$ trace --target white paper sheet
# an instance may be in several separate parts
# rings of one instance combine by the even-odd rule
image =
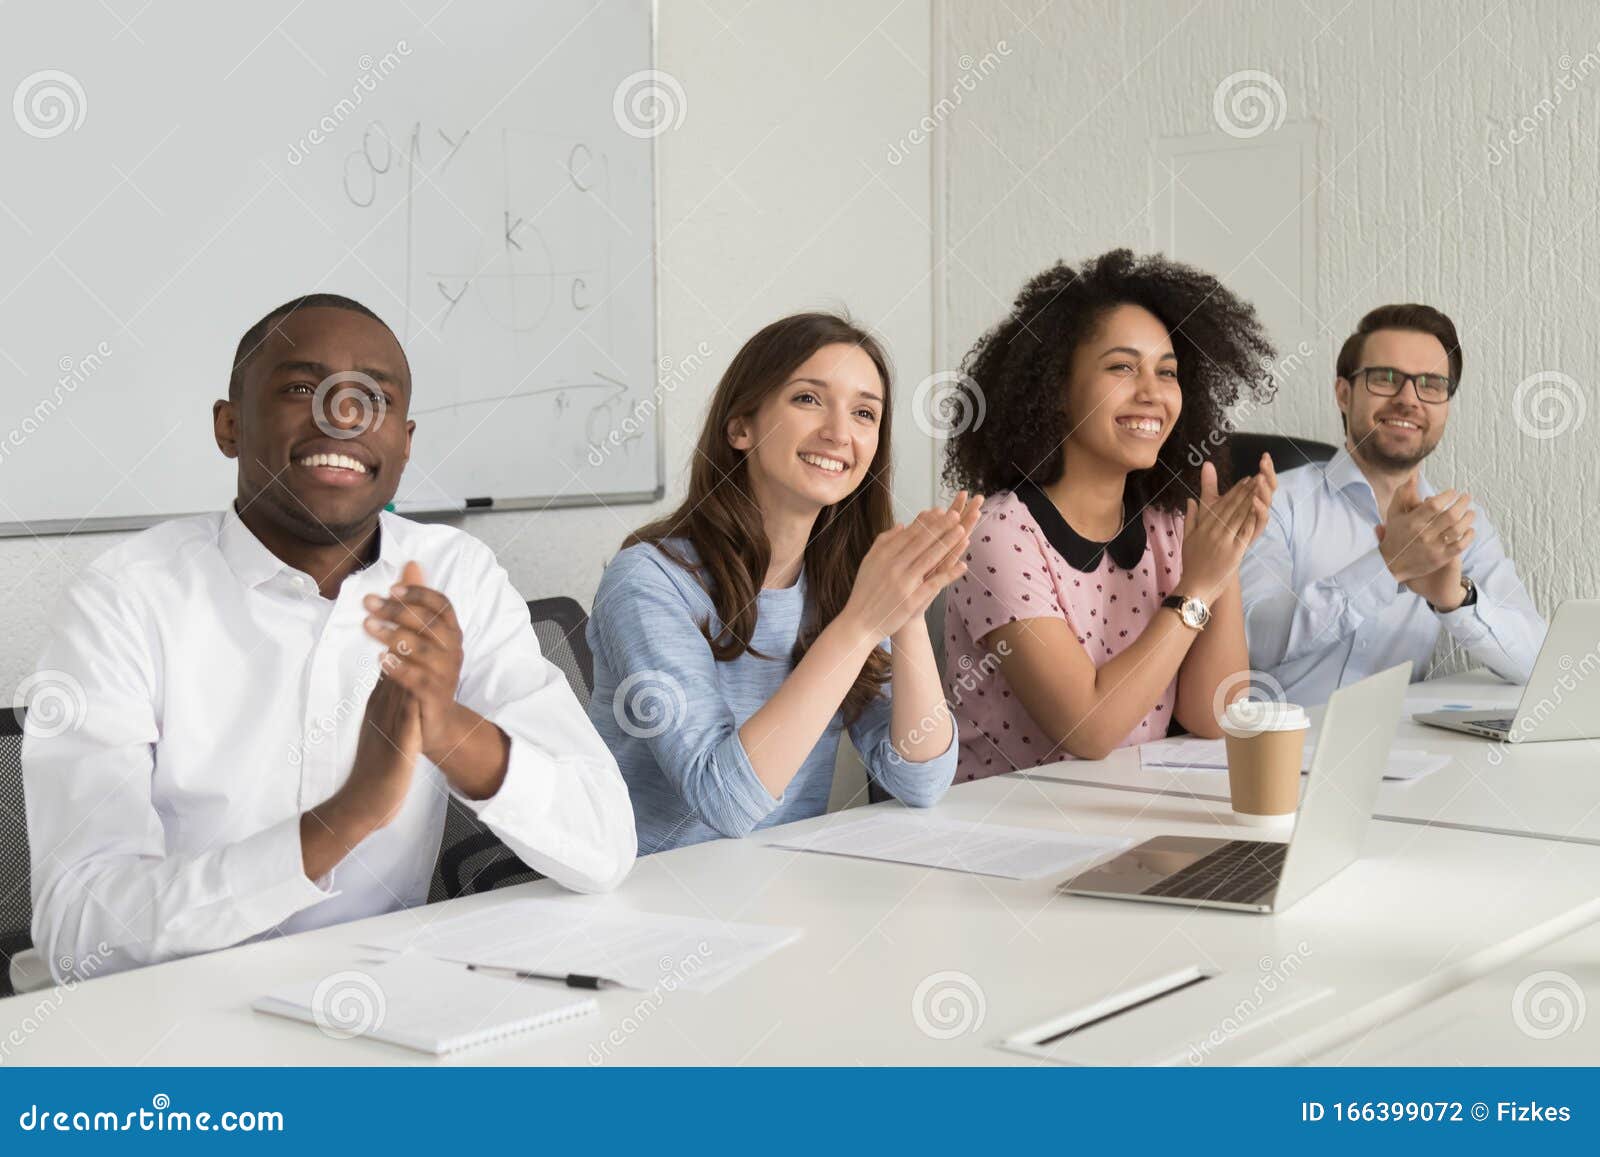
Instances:
[[[1178,737],[1145,743],[1140,750],[1141,766],[1191,770],[1225,771],[1227,767],[1225,739],[1212,740],[1189,737]],[[1415,781],[1449,764],[1449,756],[1410,748],[1395,748],[1390,751],[1384,776],[1385,780]],[[1314,751],[1314,742],[1308,739],[1303,752],[1302,772],[1308,771]]]
[[[561,900],[525,899],[498,904],[457,917],[437,920],[410,932],[369,941],[369,946],[394,951],[412,950],[442,959],[485,966],[559,974],[579,973],[602,977],[642,991],[670,982],[676,988],[709,990],[800,937],[801,929],[743,924],[631,911],[605,910]]]
[[[770,846],[941,868],[1015,879],[1033,879],[1071,871],[1131,845],[1132,839],[985,824],[887,812],[833,824],[821,830],[774,841]]]

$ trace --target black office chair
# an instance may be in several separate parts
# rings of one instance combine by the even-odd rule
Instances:
[[[1255,475],[1262,452],[1270,453],[1275,468],[1279,473],[1305,465],[1323,463],[1331,459],[1338,449],[1334,446],[1315,440],[1277,434],[1236,432],[1230,436],[1227,447],[1229,461],[1234,479]]]
[[[12,995],[9,964],[12,958],[31,947],[31,883],[29,849],[25,815],[21,758],[22,722],[18,714],[0,709],[0,997]]]
[[[440,853],[427,899],[431,903],[541,879],[541,874],[527,867],[470,809],[451,795],[448,803]],[[562,597],[530,601],[527,608],[543,654],[562,671],[582,705],[587,708],[593,685],[593,660],[585,635],[587,618],[580,604],[570,598]]]

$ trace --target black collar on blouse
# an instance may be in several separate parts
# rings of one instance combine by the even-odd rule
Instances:
[[[1142,514],[1136,514],[1130,517],[1124,512],[1124,524],[1116,536],[1108,542],[1097,542],[1086,538],[1076,532],[1041,488],[1031,481],[1025,480],[1016,486],[1015,491],[1041,528],[1046,538],[1074,569],[1084,573],[1092,573],[1099,568],[1104,554],[1108,552],[1116,565],[1129,571],[1138,565],[1146,549],[1146,531]]]

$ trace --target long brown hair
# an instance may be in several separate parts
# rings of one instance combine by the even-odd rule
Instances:
[[[746,453],[731,446],[727,431],[731,419],[752,417],[770,395],[783,387],[795,370],[822,348],[836,344],[855,345],[871,358],[885,387],[878,446],[863,483],[842,502],[822,509],[812,530],[803,560],[810,606],[792,657],[796,660],[846,605],[860,564],[877,535],[892,525],[891,468],[892,375],[887,357],[878,341],[846,318],[827,312],[793,314],[768,325],[747,341],[732,360],[717,387],[693,458],[687,496],[675,511],[629,534],[622,548],[649,542],[678,564],[693,571],[713,602],[721,630],[714,632],[709,618],[701,627],[717,661],[730,661],[747,652],[765,658],[751,646],[758,617],[757,598],[772,556],[760,511],[750,491]],[[853,721],[890,677],[889,656],[880,645],[867,660],[842,704],[846,721]],[[698,556],[698,566],[673,550],[668,539],[688,539]]]

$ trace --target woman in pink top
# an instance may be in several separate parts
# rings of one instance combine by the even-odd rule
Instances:
[[[957,412],[984,418],[951,437],[945,473],[952,484],[992,496],[971,539],[967,573],[946,594],[946,686],[960,735],[959,781],[1073,758],[1102,759],[1114,748],[1164,737],[1173,718],[1193,735],[1217,738],[1219,711],[1250,687],[1237,568],[1247,547],[1265,527],[1276,480],[1271,461],[1221,494],[1211,452],[1225,446],[1228,409],[1243,397],[1270,399],[1272,350],[1251,307],[1204,273],[1168,260],[1117,249],[1075,270],[1059,263],[1026,285],[1009,316],[981,340],[967,359]]]

